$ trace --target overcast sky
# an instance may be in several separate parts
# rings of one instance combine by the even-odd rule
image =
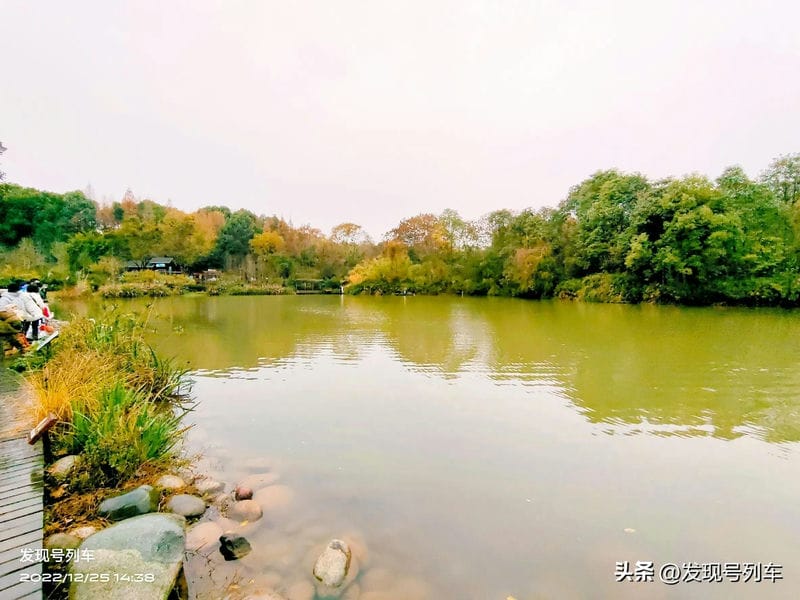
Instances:
[[[9,181],[60,192],[92,186],[98,199],[120,199],[128,186],[137,194],[187,210],[220,203],[327,229],[345,220],[363,224],[376,238],[406,216],[452,207],[469,219],[499,208],[556,205],[572,186],[598,169],[615,167],[656,178],[696,171],[716,177],[725,165],[740,164],[754,177],[777,155],[800,151],[800,1],[598,2],[490,0],[155,1],[107,2],[0,0],[0,140],[8,149],[1,161]]]

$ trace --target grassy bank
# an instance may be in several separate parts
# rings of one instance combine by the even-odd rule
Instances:
[[[184,370],[171,361],[158,355],[144,339],[145,319],[134,315],[111,314],[99,320],[77,319],[66,325],[53,343],[50,357],[42,365],[31,359],[25,376],[35,392],[31,418],[35,423],[49,414],[55,414],[59,422],[50,432],[55,459],[67,455],[77,455],[76,466],[66,478],[46,480],[47,532],[62,530],[66,524],[80,522],[94,517],[97,496],[105,490],[122,489],[142,483],[151,475],[175,466],[180,460],[178,450],[185,429],[183,418],[190,407],[187,396],[189,389]],[[81,514],[88,506],[92,506],[92,514]]]
[[[97,287],[96,293],[105,298],[161,297],[181,295],[189,293],[207,293],[211,295],[274,295],[285,294],[290,291],[282,285],[263,283],[245,283],[238,277],[227,277],[207,282],[199,282],[190,277],[183,275],[169,275],[149,271],[124,273],[115,281],[108,282]],[[91,287],[84,286],[83,293],[91,293]]]

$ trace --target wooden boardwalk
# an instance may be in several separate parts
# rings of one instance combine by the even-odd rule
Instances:
[[[0,599],[10,600],[42,598],[42,582],[21,581],[29,574],[42,575],[42,562],[22,562],[23,548],[35,552],[42,549],[43,523],[43,484],[42,480],[43,462],[41,443],[32,446],[27,443],[23,429],[26,424],[23,405],[25,394],[19,378],[0,365]]]

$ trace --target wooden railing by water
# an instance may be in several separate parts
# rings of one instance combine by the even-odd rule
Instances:
[[[41,554],[43,538],[43,459],[41,442],[34,445],[28,444],[27,435],[30,424],[25,411],[26,390],[19,376],[0,365],[0,598],[11,600],[42,598],[41,576],[43,564],[38,560],[30,560]]]

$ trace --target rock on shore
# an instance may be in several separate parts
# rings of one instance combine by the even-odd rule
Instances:
[[[76,455],[67,455],[57,460],[47,468],[48,473],[60,482],[65,480],[75,468],[79,461],[79,457]]]
[[[212,478],[201,478],[194,483],[195,488],[203,495],[213,495],[218,493],[224,491],[225,484]]]
[[[157,491],[151,486],[147,485],[143,485],[130,492],[109,498],[100,503],[98,512],[101,516],[110,520],[120,520],[156,511],[158,507],[159,495]]]
[[[186,487],[186,483],[182,478],[175,475],[165,474],[158,479],[155,483],[156,487],[167,490],[177,490]]]
[[[165,507],[172,512],[187,517],[193,517],[202,515],[205,511],[206,505],[203,499],[193,495],[183,494],[179,494],[172,497]]]
[[[185,519],[179,515],[158,513],[129,518],[89,537],[80,546],[81,551],[86,550],[92,553],[94,559],[76,561],[70,566],[73,577],[79,573],[83,582],[72,582],[69,592],[69,600],[164,600],[169,596],[181,568],[185,544]]]

